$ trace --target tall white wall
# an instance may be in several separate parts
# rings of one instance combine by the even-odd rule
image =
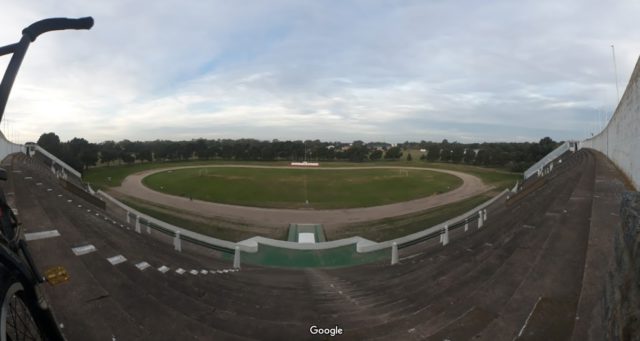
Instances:
[[[25,149],[24,145],[17,144],[12,142],[8,141],[2,132],[0,132],[0,160],[2,160],[8,156],[10,154],[17,153],[19,152],[26,153],[26,149]]]
[[[638,60],[635,67],[628,85],[621,100],[612,117],[605,129],[597,135],[580,143],[580,148],[591,148],[599,151],[608,156],[630,179],[636,189],[640,189],[640,118],[640,60]]]

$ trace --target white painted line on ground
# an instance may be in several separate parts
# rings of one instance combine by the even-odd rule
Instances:
[[[63,195],[62,194],[58,194],[57,197],[62,197]]]
[[[13,196],[16,194],[13,192],[7,192],[6,195],[9,196]]]
[[[198,275],[199,272],[197,270],[193,269],[190,271],[190,274],[194,275]]]
[[[208,271],[206,270],[201,270],[200,273],[204,275],[208,274]]]
[[[27,176],[23,178],[25,179],[23,180],[30,180],[33,178],[29,176]]]
[[[225,273],[229,272],[229,270],[225,269],[223,269],[222,272]]]
[[[175,272],[179,274],[180,275],[184,274],[184,273],[187,271],[181,268],[178,268]]]
[[[517,338],[521,337],[528,324],[531,317],[540,301],[541,301],[542,297],[539,297],[536,303],[533,307],[524,324],[519,332]]]
[[[77,256],[85,255],[86,254],[96,251],[96,247],[91,244],[87,245],[78,247],[72,248],[73,253]]]
[[[43,239],[49,238],[56,237],[60,236],[60,233],[56,230],[48,230],[50,231],[45,231],[29,233],[26,233],[25,236],[26,241],[29,241]]]
[[[37,182],[36,185],[37,186],[42,186],[42,183],[41,182]]]
[[[78,204],[80,205],[77,205],[78,208],[82,208],[82,205]]]
[[[86,212],[89,213],[92,211],[89,209],[87,209]]]
[[[120,227],[123,228],[125,226],[122,224],[120,224]]]
[[[402,261],[417,257],[418,256],[422,254],[423,253],[419,253],[412,255],[402,258],[399,259],[399,261]]]
[[[73,201],[70,199],[68,199],[67,202],[70,203]]]
[[[216,270],[217,273],[223,273],[223,271],[221,270]]]
[[[127,260],[124,256],[120,255],[118,255],[111,257],[107,258],[107,259],[112,265],[116,265],[124,262]]]
[[[150,265],[148,262],[144,261],[135,265],[139,270],[143,271],[151,266]]]
[[[159,267],[157,270],[162,273],[164,274],[165,273],[169,271],[170,269],[169,267],[162,265],[164,266]]]
[[[11,172],[16,173],[22,173],[22,171],[20,170],[14,170]]]
[[[99,216],[99,213],[95,213],[95,216]]]
[[[48,192],[52,192],[52,189],[51,188],[47,188],[46,192],[47,191]]]

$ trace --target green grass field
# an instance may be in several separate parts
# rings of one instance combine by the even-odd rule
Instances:
[[[462,179],[447,174],[420,170],[380,169],[271,169],[242,168],[194,168],[160,172],[142,179],[145,185],[155,190],[175,195],[208,201],[248,206],[287,208],[305,208],[326,209],[374,206],[410,200],[452,190],[462,184]]]
[[[120,186],[122,182],[128,175],[145,170],[185,166],[210,165],[225,165],[229,164],[246,165],[279,166],[286,166],[290,163],[285,161],[273,162],[234,162],[219,160],[207,161],[203,161],[191,160],[193,161],[173,162],[140,163],[129,165],[107,166],[94,167],[90,169],[83,174],[84,181],[89,183],[96,189],[102,189]],[[454,170],[472,174],[483,180],[486,184],[495,186],[501,189],[508,187],[512,187],[516,181],[522,178],[521,174],[498,169],[461,164],[424,162],[419,159],[419,151],[412,151],[412,154],[416,154],[413,161],[408,162],[403,160],[395,161],[387,161],[383,160],[375,162],[356,163],[344,162],[322,162],[320,167],[352,167],[365,166],[370,167],[399,166],[422,167]]]

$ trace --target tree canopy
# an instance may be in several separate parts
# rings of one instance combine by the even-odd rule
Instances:
[[[394,145],[382,142],[364,142],[359,140],[352,143],[334,142],[324,142],[319,140],[271,141],[264,141],[253,139],[219,139],[213,140],[200,138],[188,141],[170,141],[166,140],[144,141],[106,141],[99,143],[92,143],[82,138],[74,138],[66,142],[61,142],[59,137],[52,132],[42,134],[38,140],[39,145],[81,172],[100,162],[107,165],[139,162],[174,161],[195,159],[204,160],[214,159],[231,160],[272,161],[280,160],[295,161],[344,161],[361,162],[383,160],[393,161],[401,159],[405,151],[412,149],[424,150],[420,160],[428,162],[445,162],[497,167],[506,167],[514,171],[521,172],[558,146],[558,143],[546,136],[537,143],[472,143],[466,144],[444,140],[440,142],[406,142],[402,144]],[[411,154],[407,152],[406,161],[412,161]]]

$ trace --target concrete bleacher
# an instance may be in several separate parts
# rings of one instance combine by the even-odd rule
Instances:
[[[243,265],[240,271],[232,270],[230,259],[214,256],[215,251],[191,246],[178,253],[160,239],[137,233],[133,222],[127,224],[125,215],[114,216],[89,204],[64,188],[40,166],[20,156],[13,163],[11,181],[21,217],[29,233],[56,228],[60,237],[29,242],[37,262],[42,267],[64,265],[70,271],[71,281],[45,290],[69,340],[103,339],[111,337],[118,339],[314,339],[308,329],[313,325],[326,328],[340,326],[346,339],[536,339],[581,335],[594,340],[599,339],[587,330],[599,325],[598,315],[586,314],[601,308],[592,293],[599,291],[598,275],[602,268],[590,251],[596,235],[607,234],[607,227],[590,220],[595,209],[593,192],[608,181],[618,181],[619,175],[604,166],[608,161],[593,152],[582,151],[571,156],[544,178],[544,183],[533,191],[520,193],[517,199],[496,202],[489,219],[478,233],[464,233],[462,227],[453,231],[450,243],[445,247],[435,239],[400,249],[398,264],[390,265],[388,260],[352,267],[332,269],[288,269]],[[98,251],[82,256],[74,256],[71,247],[93,244]],[[125,263],[112,265],[105,259],[116,255],[125,256]],[[142,272],[135,265],[145,261],[151,266]],[[156,270],[162,265],[171,269],[165,273]],[[179,267],[187,271],[183,275],[176,272]]]

